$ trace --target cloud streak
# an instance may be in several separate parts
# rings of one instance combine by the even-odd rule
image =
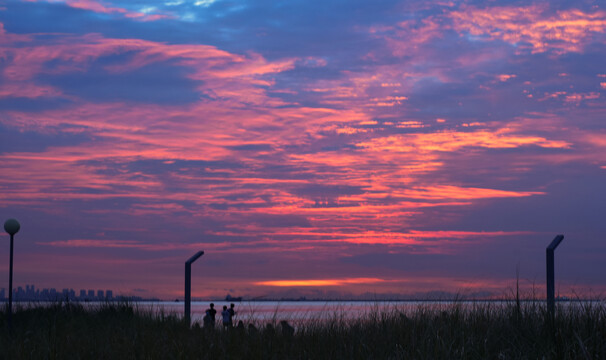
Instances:
[[[606,32],[606,12],[601,10],[586,12],[576,9],[557,11],[552,15],[546,5],[532,5],[524,7],[493,7],[484,9],[472,7],[465,8],[461,11],[452,12],[450,16],[453,20],[453,26],[455,30],[475,36],[479,39],[488,41],[502,40],[518,47],[522,50],[529,50],[533,53],[539,53],[549,51],[559,54],[570,52],[579,52],[598,35]]]
[[[157,13],[150,13],[146,11],[131,11],[126,8],[108,5],[102,1],[88,0],[23,0],[27,2],[32,2],[45,1],[54,4],[61,4],[73,8],[92,12],[100,14],[117,15],[124,16],[125,18],[134,19],[140,21],[153,21],[175,17],[173,15]]]

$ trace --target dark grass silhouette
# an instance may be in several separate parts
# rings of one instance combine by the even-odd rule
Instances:
[[[107,303],[94,308],[86,308],[79,304],[63,303],[17,308],[13,318],[13,334],[8,331],[5,308],[0,317],[0,357],[6,359],[76,359],[80,358],[179,359],[450,359],[541,359],[606,359],[606,307],[603,302],[579,302],[571,306],[558,304],[554,319],[550,316],[543,302],[514,302],[501,307],[490,303],[479,303],[471,306],[458,303],[439,306],[421,306],[413,311],[402,312],[395,308],[386,313],[374,311],[356,320],[348,320],[336,312],[331,320],[309,320],[296,326],[293,332],[283,329],[278,321],[271,328],[258,323],[256,327],[242,326],[223,330],[218,327],[213,331],[194,325],[190,330],[181,318],[174,315],[140,310],[128,303]]]

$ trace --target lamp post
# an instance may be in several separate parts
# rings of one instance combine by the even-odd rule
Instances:
[[[555,305],[555,293],[554,270],[554,252],[557,247],[563,239],[565,237],[562,235],[557,235],[546,249],[546,273],[547,277],[546,281],[547,299],[547,304],[548,312],[553,316]]]
[[[12,286],[13,274],[13,248],[14,236],[20,229],[20,225],[18,221],[14,219],[8,219],[4,224],[4,228],[6,232],[10,235],[10,252],[9,275],[9,287],[8,291],[9,295],[8,310],[8,323],[9,329],[12,329],[12,292],[13,284]]]
[[[204,254],[204,251],[199,251],[185,262],[185,279],[184,314],[184,318],[189,328],[190,324],[191,302],[191,264],[200,257]]]

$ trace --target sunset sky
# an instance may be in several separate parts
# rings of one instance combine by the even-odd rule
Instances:
[[[518,278],[524,291],[544,296],[546,247],[558,233],[566,236],[556,252],[556,291],[562,294],[606,295],[606,15],[603,1],[531,1],[262,0],[8,0],[0,3],[0,221],[15,217],[22,225],[15,239],[15,285],[83,289],[113,289],[115,293],[170,299],[183,296],[183,263],[199,249],[206,252],[193,266],[193,297],[266,296],[354,297],[365,293],[416,296],[438,291],[462,295],[509,296]],[[8,288],[9,237],[4,231],[0,236],[0,288]]]

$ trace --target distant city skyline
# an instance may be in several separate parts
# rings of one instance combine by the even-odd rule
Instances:
[[[107,301],[118,300],[127,298],[133,300],[143,300],[144,298],[136,296],[131,296],[119,294],[114,296],[114,291],[110,289],[80,289],[78,293],[72,288],[62,288],[58,290],[55,288],[37,288],[32,284],[28,285],[15,287],[13,290],[13,299],[16,301],[63,301],[67,300],[72,301]],[[8,289],[0,288],[0,300],[8,300]]]
[[[338,292],[317,292],[308,297],[296,291],[272,292],[263,297],[257,297],[247,294],[243,296],[238,296],[228,293],[224,296],[206,297],[193,297],[194,301],[220,300],[231,301],[282,300],[381,300],[437,300],[460,299],[489,299],[494,298],[495,294],[484,292],[478,292],[462,294],[439,291],[434,291],[406,295],[394,293],[379,294],[375,293],[367,293],[355,295],[351,294],[344,295]],[[114,290],[90,289],[81,289],[77,291],[72,288],[37,288],[32,284],[23,286],[18,286],[13,289],[13,300],[18,301],[117,301],[126,299],[132,301],[182,301],[183,297],[170,298],[144,297],[132,295],[118,294],[114,295]],[[8,297],[7,289],[0,287],[0,301],[6,301]]]

